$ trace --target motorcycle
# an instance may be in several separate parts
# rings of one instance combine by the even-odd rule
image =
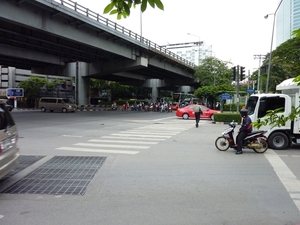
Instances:
[[[268,148],[268,143],[267,138],[264,134],[268,131],[253,131],[247,135],[243,141],[243,147],[241,148],[246,148],[254,150],[257,153],[262,153],[266,152]],[[222,136],[219,136],[215,141],[215,145],[217,149],[221,151],[225,151],[229,149],[230,148],[236,149],[235,141],[233,136],[235,127],[236,127],[236,123],[234,121],[230,123],[228,128],[227,128],[222,132]]]
[[[116,104],[112,104],[111,107],[111,108],[113,111],[117,110],[117,105]]]
[[[170,104],[168,107],[168,112],[172,112],[172,106]]]

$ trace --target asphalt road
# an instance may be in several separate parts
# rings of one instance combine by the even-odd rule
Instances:
[[[214,141],[227,126],[223,124],[215,124],[207,120],[201,120],[199,129],[194,127],[194,120],[183,120],[175,117],[175,113],[104,111],[100,112],[52,113],[43,113],[35,111],[11,112],[18,126],[20,138],[18,142],[22,156],[44,157],[0,184],[0,224],[6,225],[79,224],[131,225],[136,224],[150,225],[249,224],[300,224],[299,149],[295,148],[282,151],[274,151],[270,149],[265,154],[258,154],[250,150],[245,150],[243,155],[235,155],[233,150],[222,152],[215,148]],[[29,174],[56,156],[105,157],[105,161],[93,178],[83,195],[61,194],[10,194],[3,191]]]

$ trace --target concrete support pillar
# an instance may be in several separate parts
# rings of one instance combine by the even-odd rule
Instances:
[[[193,88],[190,86],[180,86],[178,90],[178,92],[182,92],[186,94],[194,92],[194,88]]]
[[[152,98],[151,100],[152,102],[156,102],[156,101],[159,96],[159,87],[163,86],[162,85],[162,80],[158,79],[150,79],[146,80],[146,81],[143,86],[145,87],[149,87],[152,88],[152,96],[151,94]]]
[[[88,63],[82,62],[76,62],[74,63],[69,63],[68,66],[68,76],[75,76],[75,103],[78,105],[86,105],[90,104],[90,79],[91,78],[85,77],[88,73]]]

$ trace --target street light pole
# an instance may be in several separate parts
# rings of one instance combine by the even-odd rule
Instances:
[[[140,35],[142,38],[142,11],[140,11]]]
[[[265,55],[254,55],[254,59],[257,59],[258,57],[259,61],[258,74],[258,78],[257,82],[258,80],[257,89],[259,95],[260,93],[260,82],[261,68],[260,70],[261,64],[261,60],[264,59]]]
[[[283,1],[284,0],[281,0],[276,10],[275,9],[275,13],[269,14],[268,14],[263,18],[267,19],[269,15],[274,15],[273,22],[272,35],[271,40],[271,44],[269,57],[268,68],[267,76],[266,87],[266,93],[268,93],[269,80],[270,76],[271,61],[272,55],[272,50],[273,42],[274,32],[275,24],[276,14],[280,6]]]

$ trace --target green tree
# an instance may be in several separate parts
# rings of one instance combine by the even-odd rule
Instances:
[[[62,79],[54,79],[48,82],[45,78],[41,78],[36,76],[32,76],[26,80],[20,82],[19,86],[24,89],[24,97],[26,97],[28,106],[32,105],[33,103],[36,107],[37,105],[37,99],[46,94],[51,94],[55,91],[58,91],[58,85],[62,83]]]
[[[130,15],[130,11],[132,7],[136,8],[136,5],[141,5],[141,12],[144,12],[147,8],[148,3],[150,6],[154,8],[157,7],[162,10],[164,10],[164,6],[160,0],[111,0],[111,3],[110,3],[105,7],[104,12],[105,14],[109,13],[110,15],[117,14],[117,19],[121,19],[123,17],[125,18]]]
[[[194,76],[196,82],[199,82],[201,88],[196,89],[194,93],[198,98],[202,98],[205,103],[214,106],[219,100],[219,94],[226,92],[233,92],[235,88],[232,85],[232,74],[231,63],[220,60],[214,57],[208,57],[201,61],[200,65],[195,68],[195,72]]]
[[[55,91],[59,92],[58,91],[58,86],[62,83],[61,79],[56,78],[54,79],[50,82],[46,81],[44,85],[45,90],[46,94],[50,94],[54,92]]]
[[[279,46],[272,52],[273,56],[271,60],[272,64],[270,74],[270,89],[275,90],[277,84],[286,79],[290,78],[295,77],[294,81],[300,84],[300,63],[299,59],[300,55],[300,29],[293,31],[292,35],[295,35],[295,37],[286,41]],[[284,125],[287,121],[291,121],[295,119],[300,113],[300,107],[293,107],[292,113],[286,117],[277,113],[283,109],[270,110],[263,119],[257,121],[252,124],[258,129],[264,125],[270,125],[274,127]],[[268,60],[263,63],[267,65]]]
[[[41,78],[36,76],[31,76],[31,77],[24,81],[21,81],[19,84],[20,87],[24,89],[24,97],[27,97],[27,105],[31,107],[31,105],[34,105],[34,107],[37,107],[37,98],[39,98],[41,96],[42,88],[45,87],[46,82],[47,82],[45,78]]]
[[[203,60],[202,59],[201,65],[197,66],[195,69],[195,81],[200,83],[201,86],[211,86],[209,85],[216,86],[222,84],[229,84],[233,81],[231,80],[232,74],[232,72],[230,68],[228,68],[230,64],[229,62],[222,61],[214,57],[208,57]]]
[[[209,104],[213,106],[214,106],[216,102],[220,101],[219,96],[220,94],[225,93],[233,93],[235,92],[235,88],[233,85],[227,84],[220,84],[222,85],[214,86],[203,86],[195,90],[194,95],[200,99],[203,99],[205,103]]]
[[[90,91],[91,89],[92,96],[100,96],[101,94],[103,89],[109,89],[111,93],[112,99],[116,99],[120,98],[124,99],[125,98],[134,98],[138,97],[143,98],[147,96],[148,96],[151,91],[151,89],[143,87],[139,87],[127,85],[123,85],[117,82],[111,81],[102,80],[93,78],[91,78],[90,87]]]
[[[31,77],[24,81],[21,81],[19,85],[20,87],[24,89],[24,93],[25,97],[31,98],[34,97],[40,97],[42,88],[45,87],[45,86],[47,82],[45,78],[41,78],[36,76],[31,76]]]
[[[110,89],[110,81],[103,80],[92,78],[91,77],[90,84],[90,90],[92,94],[92,96],[100,96],[102,92],[103,89]]]
[[[283,43],[274,50],[272,52],[271,67],[270,71],[269,84],[269,92],[276,92],[276,85],[282,81],[286,79],[298,76],[300,73],[300,60],[299,62],[300,54],[300,36],[297,36],[291,39],[290,39]],[[270,54],[267,54],[265,59],[261,67],[261,87],[265,87],[269,61]],[[257,79],[258,72],[253,75]]]

